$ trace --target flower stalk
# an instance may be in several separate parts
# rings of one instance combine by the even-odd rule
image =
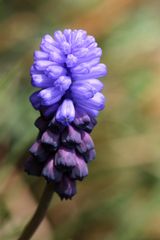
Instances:
[[[24,229],[21,235],[18,239],[19,240],[30,240],[33,235],[44,218],[47,210],[51,201],[54,191],[54,183],[52,182],[47,182],[45,188],[38,206],[33,216]]]

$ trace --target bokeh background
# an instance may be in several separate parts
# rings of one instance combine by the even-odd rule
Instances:
[[[160,0],[150,0],[38,0],[0,0],[0,7],[0,63],[1,67],[0,74],[0,239],[7,240],[13,240],[17,238],[26,223],[34,211],[37,205],[44,186],[44,180],[27,176],[23,171],[23,163],[28,155],[27,151],[37,135],[37,129],[32,125],[38,114],[31,106],[27,98],[34,91],[30,84],[29,68],[32,63],[32,57],[34,49],[38,49],[41,37],[46,33],[52,34],[56,29],[71,28],[82,28],[95,36],[99,44],[103,49],[103,61],[108,67],[108,76],[102,80],[105,86],[104,93],[108,100],[106,108],[99,116],[99,122],[92,135],[96,144],[97,158],[90,165],[90,174],[84,182],[78,184],[78,194],[70,201],[61,201],[56,194],[44,221],[34,236],[32,240],[160,240],[160,120],[160,8]]]

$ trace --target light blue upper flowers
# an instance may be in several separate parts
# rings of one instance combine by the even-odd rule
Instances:
[[[97,45],[93,36],[87,35],[86,31],[82,30],[73,30],[67,29],[62,32],[60,31],[56,31],[53,37],[49,35],[44,36],[40,45],[40,50],[34,52],[34,62],[31,68],[32,85],[41,89],[33,94],[30,98],[32,105],[38,110],[42,111],[45,116],[48,112],[52,113],[56,113],[56,120],[66,125],[74,121],[76,112],[80,112],[94,118],[98,115],[99,111],[103,109],[105,104],[105,99],[101,91],[104,85],[96,78],[102,77],[106,75],[106,66],[99,61],[103,51]]]

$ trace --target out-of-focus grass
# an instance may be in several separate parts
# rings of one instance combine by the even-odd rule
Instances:
[[[35,235],[33,239],[41,240],[50,233],[55,240],[87,239],[98,240],[160,240],[160,234],[159,226],[160,220],[160,153],[159,148],[160,138],[159,134],[160,104],[159,92],[160,86],[159,76],[160,52],[160,18],[159,14],[160,6],[159,1],[127,0],[108,0],[102,1],[98,0],[78,1],[63,0],[50,1],[13,0],[15,1],[1,1],[0,9],[1,29],[0,49],[1,57],[0,62],[1,66],[0,79],[0,161],[1,166],[0,175],[1,184],[0,189],[1,198],[0,215],[0,237],[5,240],[12,239],[16,236],[29,217],[26,212],[22,212],[22,205],[26,209],[30,208],[33,201],[37,201],[42,191],[44,182],[25,175],[20,167],[25,159],[28,147],[36,137],[37,131],[33,124],[38,115],[29,104],[28,98],[33,89],[30,85],[29,69],[32,62],[33,49],[38,48],[41,36],[47,32],[51,33],[58,28],[74,27],[79,28],[84,28],[91,34],[95,34],[98,42],[103,49],[103,60],[108,66],[108,76],[103,81],[105,86],[104,93],[107,98],[107,107],[99,117],[98,124],[92,135],[94,139],[97,152],[97,159],[89,166],[90,174],[86,180],[78,185],[78,194],[72,201],[60,202],[57,195],[47,217],[47,225],[42,225],[40,235]],[[21,196],[25,193],[28,199],[23,197],[23,204]],[[19,180],[24,184],[18,185]],[[12,204],[13,194],[15,199]]]

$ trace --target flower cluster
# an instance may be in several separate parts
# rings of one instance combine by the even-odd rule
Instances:
[[[49,35],[45,35],[42,39],[40,46],[40,50],[34,52],[34,62],[31,68],[31,80],[33,86],[40,89],[31,95],[30,100],[34,108],[40,111],[41,115],[35,122],[35,126],[39,129],[39,133],[35,142],[29,150],[31,154],[25,165],[25,169],[30,175],[43,176],[49,181],[54,181],[55,190],[61,198],[72,198],[76,192],[76,180],[81,180],[88,175],[88,170],[87,163],[95,158],[95,153],[94,144],[90,134],[96,124],[96,118],[100,110],[104,109],[105,103],[105,99],[101,91],[104,85],[97,79],[106,75],[106,66],[100,63],[100,58],[102,54],[102,50],[97,45],[93,36],[87,35],[86,31],[82,30],[73,30],[67,29],[62,32],[56,31],[53,37]]]

